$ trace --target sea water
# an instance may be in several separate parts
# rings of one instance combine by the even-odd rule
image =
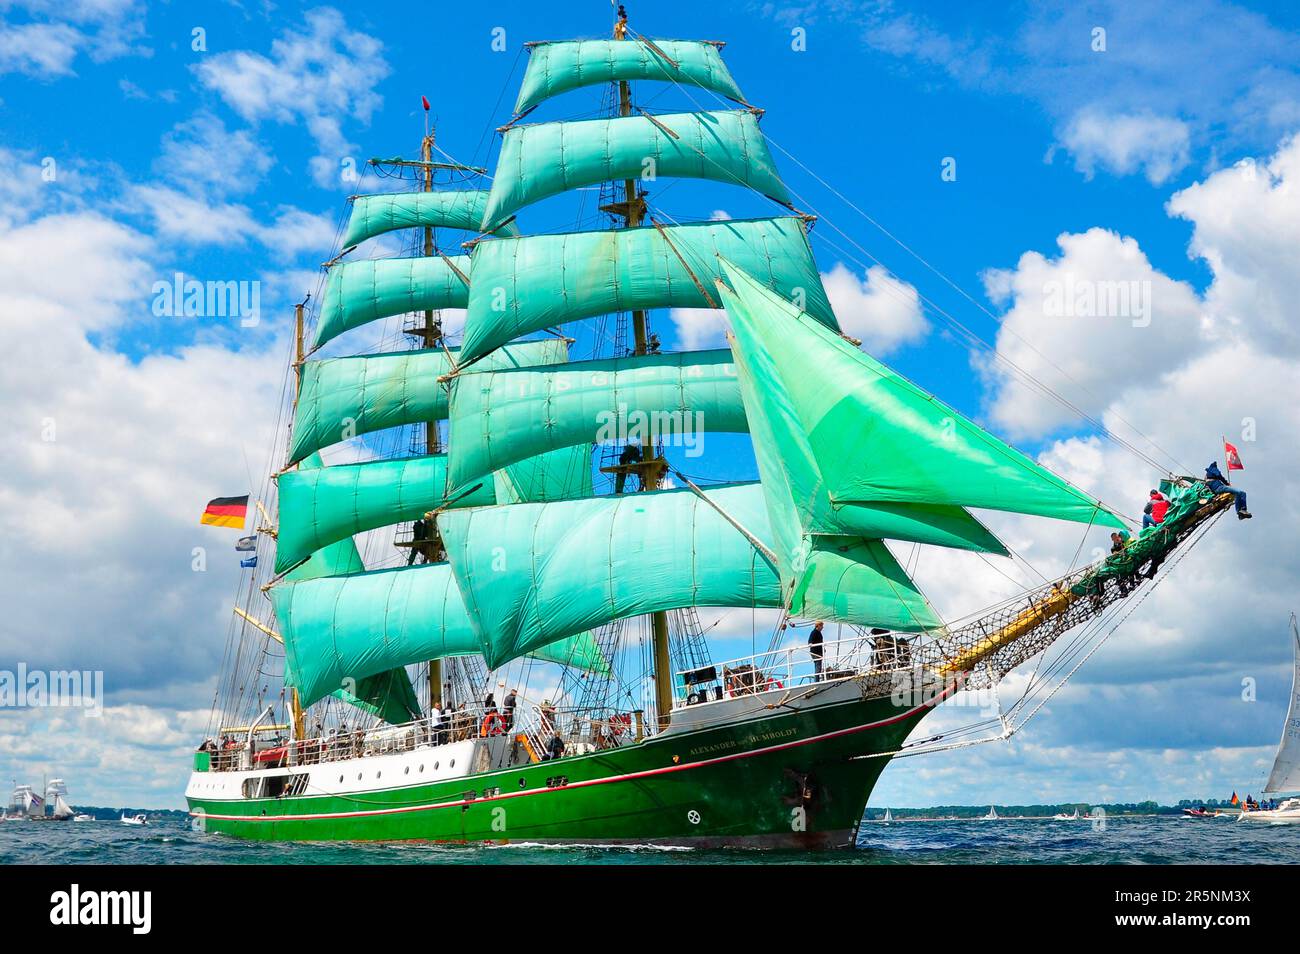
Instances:
[[[0,864],[560,864],[948,864],[1220,864],[1300,863],[1300,826],[1269,826],[1237,822],[1233,819],[1190,819],[1177,816],[1109,817],[1101,828],[1088,819],[1071,822],[1044,820],[864,822],[856,849],[825,852],[672,849],[649,846],[620,848],[528,845],[339,844],[257,843],[195,832],[182,819],[160,818],[143,828],[123,826],[116,820],[85,823],[5,823],[0,826]]]

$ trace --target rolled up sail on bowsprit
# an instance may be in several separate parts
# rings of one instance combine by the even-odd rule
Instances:
[[[633,39],[629,40],[587,40],[534,43],[529,46],[530,56],[514,110],[517,115],[556,95],[583,87],[617,81],[645,80],[666,82],[709,90],[738,102],[743,102],[743,96],[721,57],[720,44],[706,41]]]
[[[297,462],[312,452],[358,435],[392,427],[446,419],[448,408],[448,390],[437,378],[450,372],[452,361],[442,348],[304,362],[301,388],[295,410],[289,463]],[[560,363],[567,359],[567,343],[559,338],[514,343],[491,355],[477,366],[486,369]]]
[[[479,653],[480,639],[468,618],[456,584],[446,564],[429,564],[277,585],[270,591],[286,652],[286,683],[297,688],[303,707],[355,681],[399,667],[432,659]],[[544,649],[539,657],[597,672],[608,672],[608,666],[590,634],[584,633],[565,643]]]
[[[491,193],[481,226],[484,232],[497,228],[518,209],[557,194],[605,181],[654,177],[707,179],[750,188],[789,207],[791,198],[779,176],[754,114],[747,110],[725,110],[616,118],[513,126],[505,132]]]
[[[777,571],[732,521],[761,541],[770,535],[762,492],[754,483],[705,490],[707,501],[688,490],[659,491],[573,501],[444,512],[437,517],[451,564],[490,666],[495,666],[576,632],[620,618],[690,606],[777,606],[782,602]],[[838,572],[817,576],[810,603],[847,601],[874,625],[917,630],[936,622],[915,589],[881,543],[869,552],[836,551],[828,561],[838,559]]]
[[[312,347],[319,347],[346,331],[389,316],[418,311],[465,307],[468,300],[468,273],[470,265],[468,256],[362,260],[334,265],[330,270],[323,296]]]
[[[364,531],[420,518],[427,512],[441,506],[460,507],[481,506],[511,502],[568,499],[591,495],[592,487],[589,447],[573,446],[546,455],[540,460],[515,462],[503,475],[488,474],[449,500],[445,454],[293,470],[282,473],[278,479],[279,520],[276,553],[276,572],[282,572],[322,547]],[[498,482],[509,488],[498,495]]]
[[[351,213],[342,245],[347,248],[390,231],[408,228],[445,228],[477,232],[485,211],[489,194],[487,190],[447,190],[432,192],[389,193],[357,196],[353,199]],[[517,229],[511,224],[498,229],[497,235],[517,235]]]
[[[634,436],[650,447],[660,438],[670,446],[696,446],[707,432],[743,432],[747,430],[743,404],[730,351],[723,349],[591,360],[551,366],[483,371],[453,378],[450,404],[449,487],[466,487],[487,473],[549,451],[596,441],[626,442]]]
[[[668,307],[720,307],[712,283],[721,276],[721,258],[738,263],[779,295],[794,300],[833,330],[839,328],[818,272],[802,218],[785,216],[759,219],[715,221],[682,225],[530,236],[480,243],[471,256],[471,285],[461,356],[468,362],[526,333],[601,314]]]

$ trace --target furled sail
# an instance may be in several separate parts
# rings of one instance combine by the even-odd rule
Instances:
[[[1289,708],[1273,766],[1265,788],[1267,794],[1292,794],[1300,792],[1300,632],[1294,614],[1290,620],[1293,654],[1293,679]]]
[[[347,248],[390,231],[416,227],[445,228],[477,232],[486,208],[489,194],[487,190],[447,190],[430,192],[385,193],[355,196],[342,246]],[[498,230],[499,235],[514,235],[517,231],[512,223]]]
[[[275,571],[282,572],[322,547],[364,531],[416,519],[447,502],[447,458],[443,454],[285,471],[278,479],[279,520]],[[542,460],[517,462],[498,478],[510,489],[500,502],[540,501],[589,496],[592,490],[589,448],[575,445],[547,455]],[[493,505],[498,502],[496,474],[475,483],[448,505],[456,507]]]
[[[780,597],[776,574],[765,558],[713,508],[688,490],[673,490],[560,502],[442,512],[437,519],[451,564],[489,667],[496,667],[572,634],[593,628],[615,619],[686,606],[776,606]],[[709,490],[709,494],[747,527],[767,531],[761,495],[753,484]]]
[[[667,82],[706,89],[738,102],[743,102],[743,96],[720,56],[720,44],[700,41],[672,40],[634,41],[605,40],[556,41],[530,44],[530,57],[515,107],[516,116],[557,95],[583,87],[616,81],[647,80]]]
[[[642,446],[651,446],[656,435],[676,444],[700,439],[704,432],[743,432],[748,429],[730,351],[720,350],[631,356],[529,368],[503,369],[460,375],[453,379],[450,403],[449,488],[461,488],[488,473],[545,452],[599,440],[641,438]]]
[[[701,178],[747,187],[788,206],[791,198],[778,175],[754,114],[747,110],[724,110],[659,115],[653,119],[643,116],[513,126],[505,132],[493,185],[482,223],[482,231],[492,231],[522,207],[564,192],[609,180],[638,179],[650,174],[657,178]]]
[[[468,256],[362,260],[334,265],[330,270],[322,301],[312,347],[319,347],[346,331],[385,317],[416,311],[466,307],[468,299],[468,276],[470,265]]]
[[[938,505],[994,509],[1117,527],[1126,525],[1104,505],[1009,446],[766,289],[761,282],[729,264],[725,268],[733,292],[723,289],[744,394],[747,368],[752,369],[754,400],[745,399],[753,434],[757,434],[754,418],[764,404],[778,412],[797,434],[800,451],[788,465],[769,455],[772,467],[809,467],[820,476],[832,507],[874,507],[882,503]]]
[[[448,407],[448,391],[437,379],[452,370],[448,352],[440,348],[310,361],[303,365],[302,384],[294,416],[289,463],[295,463],[314,451],[364,433],[404,425],[446,419]],[[515,343],[497,351],[475,366],[477,370],[559,363],[567,360],[567,343],[560,338]]]
[[[304,707],[342,687],[353,693],[357,680],[426,660],[480,652],[480,640],[468,618],[458,588],[447,564],[428,564],[282,584],[270,590],[286,653],[286,683],[297,688]],[[573,640],[540,649],[536,656],[597,672],[608,672],[608,665],[589,633],[579,633]]]
[[[593,231],[531,236],[480,243],[472,255],[472,283],[460,355],[468,362],[522,335],[578,319],[617,312],[666,307],[720,307],[711,286],[721,274],[720,259],[730,260],[761,280],[776,293],[799,302],[805,310],[835,330],[838,325],[821,280],[801,218],[788,216],[747,220],[714,221],[675,226]]]

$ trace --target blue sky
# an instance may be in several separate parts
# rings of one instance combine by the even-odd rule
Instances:
[[[1089,419],[1027,393],[954,334],[942,312],[1152,455],[1200,467],[1253,419],[1259,440],[1240,444],[1263,520],[1217,528],[1212,556],[1195,555],[1014,743],[898,763],[885,775],[879,797],[897,804],[1031,800],[1033,790],[1066,798],[1175,798],[1257,786],[1281,724],[1288,668],[1285,623],[1295,585],[1296,381],[1300,350],[1287,307],[1300,289],[1297,259],[1300,12],[1286,5],[1197,2],[1011,4],[1002,9],[837,1],[800,4],[631,4],[632,25],[647,36],[726,39],[724,57],[749,100],[767,110],[762,127],[800,207],[820,213],[812,243],[843,324],[900,371],[1105,499],[1137,506],[1156,472],[1097,433]],[[413,152],[422,130],[420,95],[432,100],[439,145],[461,161],[491,167],[532,40],[607,35],[607,3],[511,3],[431,9],[421,25],[406,8],[282,3],[0,0],[0,334],[13,363],[4,390],[15,439],[0,455],[9,475],[0,510],[8,541],[0,556],[16,610],[0,637],[0,666],[105,668],[113,716],[93,725],[55,712],[0,712],[0,777],[54,771],[78,778],[92,800],[178,805],[186,750],[202,730],[236,583],[221,534],[193,526],[196,507],[212,495],[240,492],[265,459],[278,403],[292,303],[314,288],[355,185],[339,173],[369,157]],[[1045,318],[1042,288],[1065,278],[1149,281],[1155,313],[1149,327]],[[180,271],[195,278],[262,282],[261,322],[155,317],[150,288]],[[944,553],[923,555],[919,578],[943,611],[956,616],[997,599],[1006,580]],[[771,204],[719,184],[658,184],[649,201],[678,220],[769,213]],[[1044,572],[1068,565],[1080,530],[1000,517],[994,526]],[[695,315],[655,315],[669,347],[715,343],[720,325]],[[579,201],[568,195],[525,210],[520,223],[529,232],[571,227]],[[529,120],[592,116],[602,91],[589,89],[544,104]],[[718,439],[709,462],[717,477],[753,476],[742,442]],[[106,771],[110,754],[144,766],[130,781]],[[646,100],[655,110],[693,107],[672,90]],[[190,571],[193,546],[221,554],[204,573]],[[749,645],[749,622],[732,627],[728,646]],[[1258,702],[1242,702],[1242,679],[1257,680]],[[69,539],[81,546],[67,587]],[[44,420],[57,422],[57,441],[39,437]]]

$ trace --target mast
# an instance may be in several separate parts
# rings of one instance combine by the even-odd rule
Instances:
[[[667,613],[661,610],[651,614],[656,708],[658,727],[663,730],[669,723],[672,700],[672,670],[669,646]],[[646,440],[640,461],[618,465],[622,469],[638,472],[641,491],[659,489],[668,465],[651,441]],[[624,201],[606,206],[606,211],[622,217],[626,228],[634,228],[643,224],[646,210],[645,196],[638,194],[636,179],[625,179],[624,184]],[[632,313],[635,355],[641,356],[651,353],[646,310],[637,310]],[[618,83],[620,118],[632,115],[630,82],[623,80]],[[613,32],[614,40],[627,41],[627,11],[620,3]]]
[[[304,341],[304,314],[306,299],[295,305],[295,351],[294,370],[295,380],[294,403],[295,410],[302,388],[305,356]],[[290,687],[289,692],[290,725],[291,738],[294,742],[306,738],[304,714],[297,688]]]

